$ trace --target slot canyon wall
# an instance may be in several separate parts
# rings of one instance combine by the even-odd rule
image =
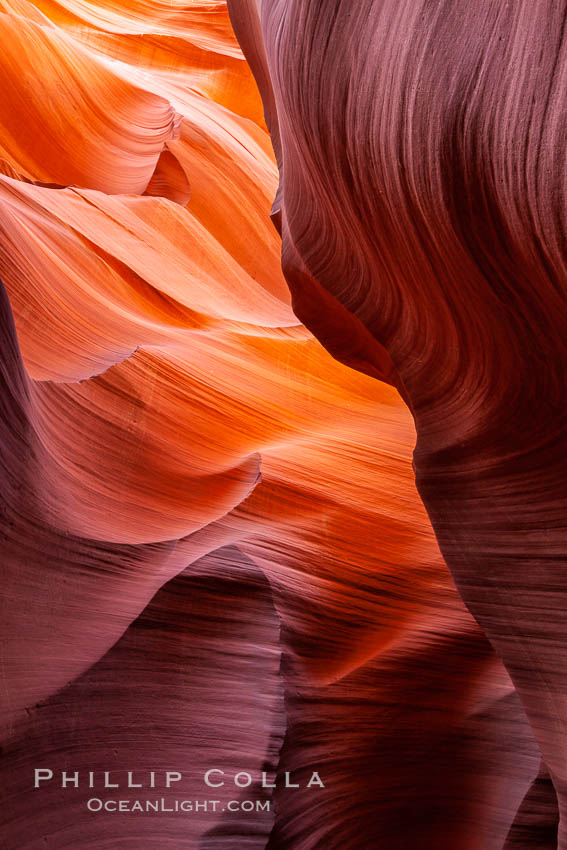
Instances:
[[[6,83],[0,92],[0,427],[2,596],[2,813],[4,845],[11,850],[78,848],[304,850],[384,847],[390,850],[553,850],[567,841],[556,833],[567,780],[564,554],[564,85],[564,2],[532,3],[306,0],[178,0],[0,0],[0,61]],[[150,771],[180,770],[184,783],[156,793],[167,802],[211,798],[201,779],[210,767],[225,770],[227,783],[213,792],[220,805],[197,814],[89,812],[89,784],[61,788],[60,771],[147,777]],[[234,799],[270,802],[259,811],[228,810]],[[35,768],[49,768],[56,778],[34,789]],[[241,770],[251,773],[252,785],[238,789],[230,779]],[[96,789],[97,798],[133,797],[131,792]],[[314,770],[325,786],[306,787]]]

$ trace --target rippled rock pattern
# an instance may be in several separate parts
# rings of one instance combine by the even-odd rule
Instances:
[[[0,279],[0,427],[2,595],[2,839],[8,850],[79,848],[257,850],[498,850],[555,848],[567,781],[565,637],[564,257],[565,7],[561,2],[346,0],[194,0],[0,0]],[[214,798],[270,800],[265,812],[89,813],[90,788],[33,787],[33,771],[183,771],[183,797],[205,798],[202,774],[211,767],[254,775],[250,789],[216,788]],[[304,788],[312,771],[319,771],[325,787]],[[259,787],[262,771],[275,779],[273,789]],[[174,787],[158,794],[169,803],[180,795]],[[303,787],[285,788],[286,771]]]

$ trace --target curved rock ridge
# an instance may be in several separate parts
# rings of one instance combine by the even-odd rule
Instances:
[[[555,836],[556,814],[548,818],[546,835],[527,834],[528,808],[540,805],[542,781],[519,813],[524,825],[511,833],[512,846],[567,848],[566,649],[566,480],[565,401],[566,350],[565,153],[566,3],[424,2],[308,3],[303,0],[228,0],[236,32],[258,78],[281,172],[276,202],[283,240],[282,261],[296,313],[333,354],[369,374],[382,367],[384,348],[394,367],[385,376],[399,389],[414,416],[417,434],[414,462],[417,484],[444,556],[464,600],[504,662],[526,710],[546,767],[542,774],[560,803],[559,836]],[[348,342],[337,340],[337,316],[348,311]]]
[[[376,34],[402,36],[418,5],[362,4],[347,15],[346,4],[277,4],[231,3],[234,33],[224,1],[0,0],[1,58],[7,82],[0,94],[0,427],[2,595],[2,836],[9,848],[257,848],[305,850],[384,846],[391,850],[496,850],[555,838],[557,810],[554,788],[519,699],[526,697],[514,669],[515,685],[453,586],[414,482],[415,414],[418,480],[439,539],[462,588],[471,538],[480,527],[477,503],[491,512],[484,525],[498,552],[500,521],[511,507],[487,498],[482,463],[498,479],[501,467],[487,448],[472,479],[479,422],[500,434],[496,393],[487,409],[479,361],[463,362],[461,394],[452,395],[452,376],[470,338],[479,345],[497,332],[480,321],[486,282],[465,250],[432,264],[430,238],[442,253],[445,230],[424,230],[426,197],[402,219],[390,187],[373,196],[364,168],[387,164],[367,149],[371,118],[395,146],[396,116],[354,70],[370,68]],[[89,787],[61,788],[60,771],[141,776],[170,769],[183,773],[183,785],[137,798],[210,799],[202,774],[210,768],[251,773],[251,786],[214,789],[220,807],[195,814],[88,811]],[[497,352],[510,394],[523,374],[512,358],[544,358],[536,342]],[[468,281],[462,304],[471,321],[458,327],[444,295],[455,267]],[[434,191],[431,174],[415,185],[401,167],[392,178],[401,193]],[[221,810],[231,798],[271,804],[254,812]],[[408,309],[399,269],[405,270],[420,320]],[[55,780],[33,789],[34,768],[52,769]],[[387,77],[397,65],[379,65],[397,97],[407,83]],[[523,483],[529,488],[538,456],[526,454]],[[358,109],[355,123],[345,108],[345,67],[353,73],[346,105]],[[96,788],[96,797],[113,799],[134,794]],[[501,300],[495,322],[516,309]],[[314,770],[325,786],[305,788]],[[467,375],[477,375],[479,395],[472,394]],[[555,321],[556,301],[540,307]],[[502,436],[513,463],[516,442]],[[394,295],[376,298],[377,281]],[[377,237],[374,204],[384,217]],[[369,28],[362,14],[383,15]],[[492,586],[478,604],[493,605]],[[545,411],[534,410],[534,435]],[[531,601],[541,574],[533,569]],[[520,392],[514,415],[526,412]],[[285,787],[288,772],[301,789]]]

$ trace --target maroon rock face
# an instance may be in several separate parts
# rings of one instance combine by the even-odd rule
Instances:
[[[554,846],[555,790],[561,816],[558,847],[567,848],[567,450],[565,391],[567,355],[565,162],[567,53],[565,2],[517,3],[389,0],[308,2],[304,0],[229,0],[235,30],[256,74],[279,162],[281,181],[274,212],[282,233],[282,262],[298,316],[338,359],[396,385],[414,414],[417,430],[415,469],[418,487],[460,594],[506,665],[528,716],[551,780],[536,780],[509,838],[511,847]]]

